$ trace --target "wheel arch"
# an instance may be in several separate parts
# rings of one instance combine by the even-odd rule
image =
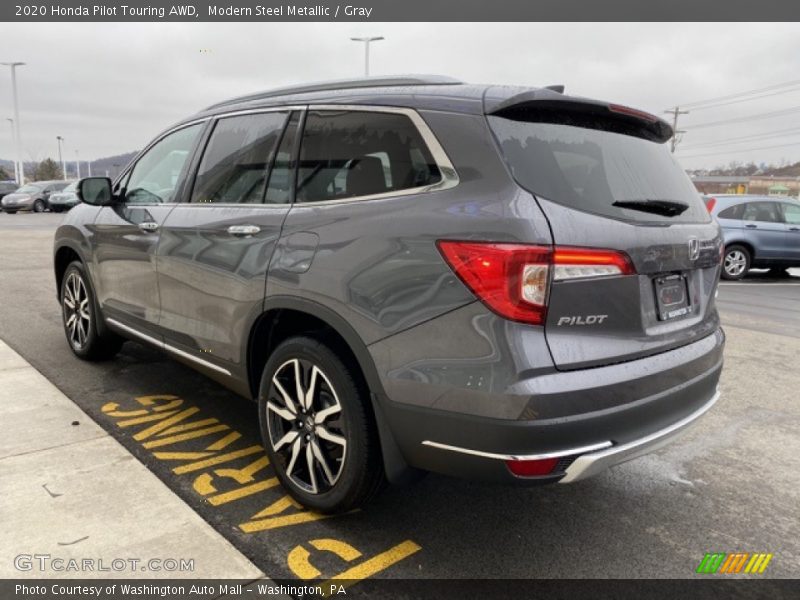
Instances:
[[[86,264],[80,252],[73,246],[65,243],[56,248],[54,255],[54,271],[57,296],[60,300],[61,286],[64,275],[69,264],[76,260]]]
[[[754,246],[749,241],[737,239],[734,239],[730,241],[726,241],[725,246],[726,252],[728,248],[735,245],[744,247],[749,253],[752,261],[756,259],[756,255]]]
[[[402,483],[414,477],[415,471],[409,467],[396,443],[390,426],[386,420],[382,405],[386,396],[373,360],[363,340],[348,322],[334,311],[314,301],[296,297],[282,296],[267,299],[262,312],[252,326],[247,342],[247,371],[248,383],[252,398],[257,399],[261,375],[265,364],[273,349],[282,341],[294,335],[313,333],[322,333],[339,350],[347,353],[347,359],[357,367],[368,392],[378,432],[386,477],[393,483]]]

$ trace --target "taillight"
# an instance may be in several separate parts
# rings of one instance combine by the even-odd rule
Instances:
[[[573,247],[556,247],[554,251],[554,280],[563,280],[615,275],[629,275],[635,273],[632,263],[626,254],[617,251],[601,249]]]
[[[716,203],[716,199],[712,197],[713,198],[710,198],[705,201],[705,205],[709,213],[712,213]]]
[[[439,240],[438,246],[445,259],[453,270],[472,292],[497,314],[509,319],[534,324],[544,324],[552,249],[550,247],[502,243],[469,242]]]
[[[439,240],[437,245],[444,258],[456,274],[472,292],[492,310],[504,318],[541,326],[545,320],[551,273],[555,281],[634,274],[635,270],[629,258],[623,253],[611,250],[575,247],[545,246],[503,243]]]

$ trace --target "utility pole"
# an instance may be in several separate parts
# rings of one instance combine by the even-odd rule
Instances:
[[[88,177],[92,177],[92,172],[91,167],[92,163],[90,159],[87,163],[88,173]]]
[[[76,153],[76,171],[77,179],[81,179],[80,163],[79,152],[76,148],[75,155]]]
[[[363,42],[365,45],[365,77],[369,77],[369,48],[371,42],[376,41],[384,40],[385,38],[381,36],[373,36],[369,37],[351,37],[350,39],[353,41]]]
[[[16,145],[16,135],[14,127],[14,119],[10,118],[5,119],[10,123],[12,142],[15,147]],[[13,162],[14,168],[14,179],[17,184],[20,185],[20,180],[18,170],[18,163],[15,159]]]
[[[1,65],[9,66],[11,70],[14,117],[13,124],[14,122],[16,159],[18,164],[17,169],[19,178],[18,185],[24,185],[24,164],[22,160],[21,147],[20,126],[18,104],[18,98],[16,82],[16,67],[26,64],[23,62],[2,62]]]
[[[676,106],[672,109],[664,111],[665,113],[673,115],[673,123],[672,121],[673,135],[671,141],[671,152],[674,153],[677,145],[679,141],[678,135],[686,132],[677,128],[679,115],[689,114],[689,111],[681,110]]]
[[[66,164],[62,157],[62,142],[66,139],[61,136],[56,136],[58,143],[58,151],[59,161],[62,167],[62,176],[65,181],[67,179],[66,168]]]

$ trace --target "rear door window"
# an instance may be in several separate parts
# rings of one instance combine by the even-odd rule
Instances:
[[[579,126],[558,122],[540,122],[489,115],[488,120],[517,182],[533,193],[560,204],[583,211],[609,217],[638,222],[683,222],[706,223],[711,218],[694,186],[684,171],[662,143],[610,130],[599,117],[597,122]]]
[[[192,203],[232,203],[251,204],[263,202],[269,166],[272,160],[287,117],[287,112],[268,112],[222,118],[217,122],[209,140],[198,169],[192,196]]]
[[[742,219],[746,221],[754,221],[778,223],[783,222],[778,204],[777,202],[752,202],[746,204],[744,210]]]
[[[325,201],[377,195],[426,186],[442,181],[441,174],[419,131],[409,117],[403,114],[365,111],[312,111],[307,114],[300,151],[297,185],[297,202]]]
[[[291,202],[295,174],[293,160],[293,155],[300,119],[300,112],[293,112],[285,129],[270,172],[266,195],[266,204],[283,204]]]

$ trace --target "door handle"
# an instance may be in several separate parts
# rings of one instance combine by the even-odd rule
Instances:
[[[751,229],[756,229],[757,227],[757,225],[753,224],[746,224],[745,227]]]
[[[138,225],[139,229],[144,232],[154,232],[159,228],[159,224],[153,221],[145,221]]]
[[[798,227],[791,227],[790,226],[789,231],[796,231],[794,232],[800,231],[800,228]]]
[[[232,225],[227,228],[227,232],[231,235],[238,237],[246,237],[254,235],[260,232],[260,227],[256,225]]]

